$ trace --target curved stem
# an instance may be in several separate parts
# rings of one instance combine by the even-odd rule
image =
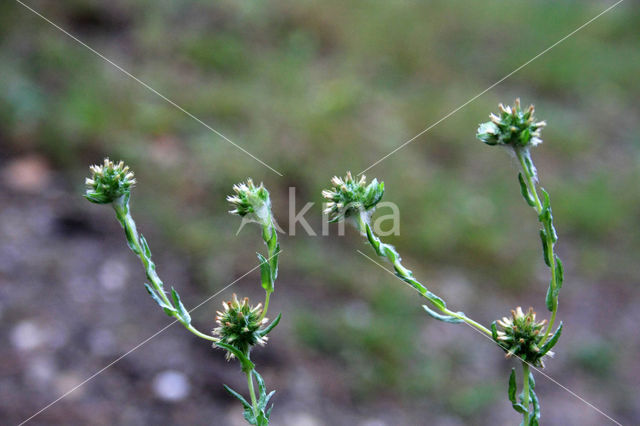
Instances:
[[[392,246],[384,243],[373,233],[367,217],[360,213],[355,219],[357,228],[367,237],[371,245],[378,255],[386,258],[392,263],[397,276],[413,288],[444,314],[460,320],[492,337],[492,332],[487,328],[463,314],[449,310],[443,300],[431,292],[422,284],[414,278],[412,272],[401,264],[401,258]]]
[[[185,325],[185,328],[192,333],[200,338],[214,342],[220,340],[214,337],[203,333],[198,330],[190,324],[189,325]]]
[[[117,217],[123,228],[130,248],[140,260],[145,270],[146,276],[153,288],[166,306],[173,307],[173,305],[164,291],[164,287],[163,283],[157,274],[155,265],[151,258],[150,252],[147,254],[139,236],[135,222],[130,213],[128,201],[128,196],[124,195],[113,202],[113,206]],[[218,341],[215,337],[202,333],[190,324],[186,324],[180,321],[188,331],[201,338],[211,341]],[[175,313],[171,316],[178,319]]]
[[[529,383],[529,364],[524,361],[522,362],[523,370],[523,404],[526,411],[523,415],[523,422],[524,426],[529,425],[529,404],[530,406],[529,399],[530,394]]]

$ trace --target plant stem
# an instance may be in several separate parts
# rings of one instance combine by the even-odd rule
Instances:
[[[266,258],[270,265],[270,269],[272,281],[274,283],[277,276],[278,256],[280,249],[277,240],[277,232],[272,222],[266,225],[263,225],[262,236],[268,250]],[[270,297],[271,293],[275,290],[266,288],[265,288],[265,294],[264,309],[259,319],[261,320],[265,318],[269,307]]]
[[[413,277],[412,272],[402,265],[400,257],[391,246],[384,243],[376,236],[370,226],[368,218],[361,213],[355,218],[356,226],[368,239],[371,245],[379,256],[387,258],[392,264],[397,276],[407,283],[419,293],[433,304],[437,308],[446,315],[453,317],[462,321],[492,337],[492,332],[488,329],[477,322],[458,312],[454,312],[446,308],[444,301],[430,291]],[[387,248],[391,250],[382,249],[381,247]]]
[[[189,325],[185,325],[185,328],[192,333],[200,338],[214,342],[218,341],[218,339],[212,336],[207,335],[201,332],[194,327],[190,324]]]
[[[523,370],[523,404],[526,411],[523,415],[523,420],[524,418],[523,425],[525,426],[529,425],[529,404],[530,406],[529,399],[530,394],[529,383],[529,364],[524,361],[522,362]]]
[[[144,267],[147,278],[162,299],[168,306],[173,306],[165,293],[163,287],[163,283],[156,272],[156,266],[152,260],[146,256],[143,256],[143,249],[140,242],[140,238],[134,221],[130,213],[128,196],[126,195],[116,199],[113,203],[113,207],[116,213],[117,218],[124,229],[127,240],[130,248],[140,259]]]
[[[124,195],[113,202],[113,206],[117,217],[123,228],[130,248],[142,262],[147,278],[158,295],[167,306],[174,306],[164,291],[164,286],[162,281],[157,274],[155,265],[150,256],[146,255],[134,220],[130,213],[128,195]],[[195,335],[206,340],[213,341],[218,341],[215,337],[204,334],[190,324],[183,324],[186,329]],[[177,319],[176,313],[171,316]]]
[[[265,295],[265,298],[263,311],[259,319],[259,321],[262,321],[266,316],[269,306],[271,292],[267,291]]]
[[[252,405],[253,412],[257,417],[257,401],[254,389],[254,386],[252,376],[252,370],[246,372],[251,401]]]
[[[534,208],[540,220],[540,216],[543,211],[543,206],[538,195],[536,185],[536,178],[532,171],[533,164],[528,149],[515,149],[515,153],[520,163],[523,172],[529,193],[533,196]],[[552,261],[549,266],[551,274],[550,287],[550,291],[555,295],[556,289],[557,277],[557,273],[556,257],[554,251],[554,244],[548,238],[545,243],[547,251],[552,254]],[[554,301],[550,319],[541,343],[542,345],[549,337],[550,333],[553,328],[558,308],[559,302],[557,295]]]

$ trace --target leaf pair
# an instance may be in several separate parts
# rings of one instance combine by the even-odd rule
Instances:
[[[268,409],[266,408],[270,400],[276,391],[274,390],[267,394],[265,382],[260,374],[253,370],[251,373],[258,384],[258,392],[257,407],[254,408],[244,397],[237,392],[226,385],[223,386],[229,393],[240,401],[244,408],[244,416],[249,424],[257,426],[264,426],[268,425],[273,403]]]
[[[190,314],[183,304],[177,291],[172,286],[171,293],[174,305],[174,306],[167,305],[158,295],[157,293],[149,284],[145,283],[145,287],[152,298],[165,312],[169,316],[176,317],[183,325],[188,326],[191,322]]]

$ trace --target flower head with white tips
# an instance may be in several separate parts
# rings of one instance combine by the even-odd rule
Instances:
[[[247,179],[246,183],[242,182],[233,186],[235,194],[227,196],[227,201],[232,205],[233,209],[229,213],[238,215],[259,223],[265,226],[272,226],[271,203],[269,193],[262,183],[257,187],[251,179]]]
[[[217,327],[213,330],[213,335],[219,338],[221,342],[233,346],[239,350],[244,354],[248,354],[251,347],[257,344],[261,345],[265,345],[268,338],[260,333],[260,327],[268,322],[267,318],[261,318],[262,310],[262,304],[251,306],[247,297],[243,298],[241,302],[235,293],[233,295],[232,300],[227,302],[223,302],[223,311],[218,311],[216,318]],[[226,357],[228,361],[235,357],[231,352],[227,352]]]
[[[546,355],[553,356],[553,352],[547,351],[543,351],[542,346],[544,341],[543,338],[546,320],[536,321],[536,314],[532,307],[525,313],[520,306],[511,311],[511,317],[504,317],[496,323],[502,328],[496,332],[496,342],[505,350],[507,358],[515,356],[538,367],[545,367],[542,358]]]
[[[329,190],[323,190],[322,194],[326,201],[324,213],[329,215],[330,222],[335,222],[358,213],[372,212],[379,201],[381,200],[384,193],[384,183],[374,179],[367,185],[364,174],[359,180],[355,180],[349,171],[344,178],[334,176],[331,180],[333,187]]]
[[[106,158],[103,164],[90,166],[91,177],[86,178],[85,183],[88,187],[84,196],[90,201],[99,204],[105,204],[110,203],[121,197],[130,193],[130,190],[136,183],[133,172],[121,161],[116,164],[112,161]]]
[[[517,98],[513,107],[499,104],[499,115],[494,114],[490,114],[490,121],[480,124],[477,131],[477,138],[489,145],[506,145],[516,148],[521,148],[535,146],[542,142],[541,135],[541,129],[546,126],[546,121],[536,121],[534,114],[535,110],[532,104],[525,110],[521,109],[520,100]]]

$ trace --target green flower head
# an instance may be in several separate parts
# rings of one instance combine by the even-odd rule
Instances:
[[[521,148],[535,146],[542,142],[541,135],[541,129],[546,126],[546,121],[540,121],[536,122],[534,115],[534,106],[530,105],[526,111],[521,110],[520,100],[516,99],[514,107],[509,106],[499,105],[500,115],[490,114],[490,121],[480,124],[476,134],[477,138],[489,145],[508,145],[514,148]]]
[[[525,314],[520,306],[511,311],[511,318],[504,317],[496,323],[502,328],[497,331],[496,338],[498,344],[505,350],[507,358],[515,356],[538,367],[545,367],[541,359],[546,355],[553,356],[553,352],[542,350],[541,345],[543,338],[546,320],[536,322],[536,314],[531,307]]]
[[[102,165],[94,165],[90,167],[91,173],[91,177],[86,178],[85,183],[88,187],[84,196],[90,201],[99,204],[105,204],[110,203],[121,197],[130,193],[130,189],[135,185],[136,181],[134,177],[134,173],[121,161],[116,164],[107,158]]]
[[[260,327],[267,322],[266,318],[260,319],[262,312],[262,305],[260,304],[254,307],[249,304],[249,298],[244,298],[241,302],[234,293],[232,300],[228,302],[223,302],[224,311],[218,311],[216,319],[218,326],[213,331],[213,335],[219,338],[221,342],[232,346],[240,350],[244,355],[248,354],[251,347],[257,344],[264,345],[269,338],[261,334]],[[226,356],[227,360],[234,358],[233,353],[227,352]]]
[[[325,206],[324,213],[329,215],[330,222],[335,222],[351,215],[374,210],[377,203],[381,200],[384,193],[384,183],[374,179],[367,186],[364,174],[357,182],[353,177],[349,171],[345,178],[334,176],[331,181],[334,187],[330,190],[322,190],[323,197],[328,200]]]
[[[228,213],[239,215],[244,218],[246,216],[268,226],[271,222],[271,203],[269,193],[262,183],[256,187],[251,179],[247,179],[246,183],[240,183],[233,186],[235,194],[227,197],[227,201],[235,208]]]

